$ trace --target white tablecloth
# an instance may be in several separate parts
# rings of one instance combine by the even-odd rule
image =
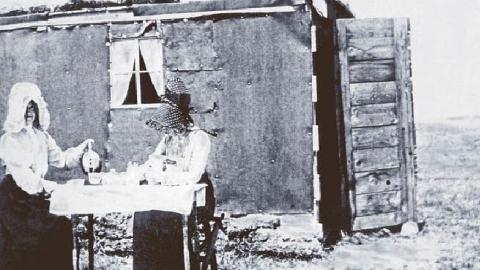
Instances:
[[[59,215],[82,214],[100,214],[112,212],[130,212],[156,210],[169,211],[186,215],[190,214],[197,194],[197,205],[202,206],[204,202],[206,184],[201,184],[174,186],[148,185],[92,185],[88,186],[84,185],[73,185],[65,184],[56,186],[50,199],[50,212]]]

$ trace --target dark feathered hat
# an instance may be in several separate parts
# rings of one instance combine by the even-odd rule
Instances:
[[[189,113],[190,97],[190,93],[186,87],[184,83],[180,78],[177,78],[172,80],[167,81],[165,93],[163,97],[174,103],[183,113],[187,114]]]
[[[174,78],[176,79],[169,80],[167,81],[166,88],[166,94],[190,94],[183,81],[179,78]]]
[[[179,109],[180,108],[173,103],[168,101],[162,101],[157,109],[150,119],[146,121],[146,125],[152,128],[159,129],[163,127],[172,128],[182,128],[188,126],[191,122],[189,117]]]

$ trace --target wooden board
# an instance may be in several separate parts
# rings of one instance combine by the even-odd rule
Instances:
[[[110,34],[112,39],[126,38],[133,37],[137,37],[141,32],[142,34],[142,28],[144,31],[144,24],[138,23],[134,24],[130,23],[126,24],[112,24],[109,28]]]
[[[0,25],[16,24],[23,23],[40,21],[44,21],[48,19],[48,12],[44,12],[42,13],[33,13],[24,15],[12,16],[4,16],[0,17]],[[1,12],[5,15],[5,10]]]
[[[348,40],[348,46],[347,53],[349,60],[354,61],[362,60],[383,59],[390,59],[394,57],[394,43],[392,37],[384,37],[380,38],[373,38],[351,39]]]
[[[337,20],[340,68],[344,115],[346,170],[350,184],[349,191],[353,229],[365,229],[393,225],[408,219],[414,220],[414,180],[412,174],[415,165],[411,157],[414,149],[413,118],[411,95],[409,41],[408,33],[409,28],[407,19],[376,19],[355,19]],[[372,215],[382,212],[396,211],[396,215]]]
[[[355,218],[352,226],[354,231],[369,229],[397,225],[402,223],[402,213],[399,211],[396,212],[386,213],[376,215],[364,216]]]
[[[344,150],[341,154],[340,165],[341,167],[343,161],[346,169],[344,173],[342,169],[341,182],[345,184],[340,188],[341,197],[348,197],[348,206],[351,212],[344,215],[354,217],[356,210],[355,199],[352,188],[355,184],[353,176],[350,171],[353,169],[351,149],[353,149],[351,135],[351,101],[349,87],[350,83],[349,78],[349,68],[347,52],[347,32],[346,28],[349,21],[345,20],[336,20],[337,28],[339,53],[338,58],[339,80],[341,84],[339,88],[341,88],[341,95],[338,96],[341,101],[341,105],[336,105],[344,110],[343,111],[337,110],[336,114],[340,117],[343,116],[343,123],[338,123],[337,126],[341,132],[342,125],[345,133],[339,136],[339,149]],[[347,200],[343,200],[341,204],[345,204]],[[343,191],[348,187],[348,193]]]
[[[389,192],[377,193],[361,194],[357,195],[356,198],[357,210],[356,214],[357,217],[385,213],[399,211],[401,206],[401,191],[391,191]]]
[[[397,147],[390,147],[386,148],[380,148],[357,150],[353,151],[354,172],[368,171],[389,168],[398,167],[400,164]]]
[[[350,84],[351,98],[351,106],[384,103],[395,103],[397,94],[397,87],[394,81],[389,82],[382,82],[366,83],[362,83]]]
[[[393,20],[389,19],[363,19],[361,20],[350,20],[346,25],[346,35],[348,39],[357,38],[368,38],[389,37],[393,37]]]
[[[395,103],[389,103],[385,104],[376,104],[372,105],[356,106],[351,108],[351,124],[353,128],[357,127],[378,126],[386,125],[390,125],[398,123],[397,108]]]
[[[363,128],[356,128],[352,129],[352,136],[353,148],[356,149],[370,148],[395,146],[399,144],[399,139],[398,128],[395,124],[390,126],[373,127]]]
[[[382,82],[395,80],[395,66],[393,60],[378,60],[376,61],[368,61],[350,62],[349,69],[349,73],[350,83],[373,82]]]
[[[230,10],[250,8],[257,8],[281,6],[300,5],[306,2],[303,0],[239,0],[234,1],[226,0],[211,0],[207,1],[191,1],[180,3],[158,4],[159,5],[145,4],[133,5],[133,11],[136,16],[154,15],[158,14],[177,13],[200,12],[209,11]]]
[[[402,163],[401,173],[403,174],[404,182],[404,189],[403,198],[406,207],[403,207],[404,213],[404,220],[416,220],[416,211],[415,207],[416,203],[416,184],[414,172],[415,166],[413,155],[415,146],[415,137],[413,123],[413,108],[411,107],[413,103],[411,93],[412,90],[411,85],[409,39],[409,24],[408,19],[399,19],[394,22],[394,36],[396,41],[395,46],[395,60],[397,85],[403,86],[399,94],[398,106],[404,113],[400,119],[400,123],[403,132],[402,137],[404,138],[402,147],[401,156],[406,161]]]
[[[376,170],[367,172],[355,173],[355,184],[356,194],[360,194],[378,192],[382,192],[394,190],[400,190],[402,187],[402,183],[400,175],[399,168],[392,168],[394,169]]]

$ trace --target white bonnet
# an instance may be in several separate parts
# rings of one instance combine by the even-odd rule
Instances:
[[[43,98],[39,87],[35,84],[26,82],[15,83],[11,89],[8,102],[8,113],[3,127],[4,131],[15,133],[21,131],[25,126],[25,114],[27,106],[30,101],[34,101],[37,104],[39,112],[39,120],[40,126],[45,132],[48,128],[50,123],[50,118],[46,103]]]

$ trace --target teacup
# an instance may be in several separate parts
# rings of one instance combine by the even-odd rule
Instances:
[[[88,176],[89,183],[93,185],[97,185],[101,184],[102,181],[102,177],[101,173],[89,173]]]

